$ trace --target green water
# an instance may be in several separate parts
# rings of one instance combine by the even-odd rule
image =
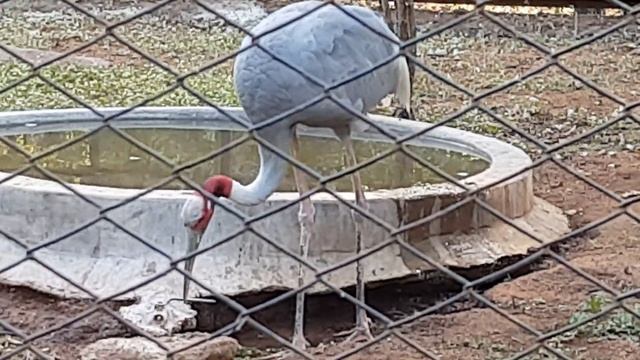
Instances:
[[[153,186],[171,175],[171,168],[146,153],[109,130],[104,129],[91,137],[39,160],[38,164],[70,183],[129,188],[144,188]],[[164,157],[179,165],[207,155],[234,140],[244,136],[243,132],[164,129],[127,129],[126,133],[153,149]],[[403,154],[397,153],[360,170],[364,185],[370,190],[406,187],[418,184],[439,183],[445,181],[441,177]],[[226,174],[246,184],[257,176],[259,162],[257,143],[251,140],[218,157],[183,172],[191,180],[201,183],[208,177],[215,174]],[[337,140],[303,137],[301,153],[303,163],[325,176],[335,174],[343,169],[343,149]],[[460,179],[479,173],[488,167],[488,163],[481,159],[460,153],[429,148],[409,147],[419,156],[454,177]],[[25,135],[15,135],[6,137],[30,154],[36,154],[84,134],[83,130]],[[22,155],[0,142],[0,171],[10,172],[24,167],[29,161]],[[355,141],[358,162],[363,162],[390,148],[391,144]],[[349,176],[334,181],[327,187],[340,191],[352,191]],[[292,170],[290,169],[278,191],[296,191]],[[176,180],[162,187],[166,189],[184,189],[189,187]],[[24,175],[41,178],[45,177],[36,170],[31,170]]]

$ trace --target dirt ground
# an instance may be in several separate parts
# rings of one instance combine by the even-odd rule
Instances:
[[[490,308],[479,307],[447,314],[430,315],[401,328],[400,332],[420,346],[443,359],[506,359],[535,343],[535,336],[520,328]],[[557,329],[567,324],[569,319],[590,296],[601,289],[563,265],[548,259],[546,268],[495,286],[483,294],[507,314],[543,333]],[[621,217],[602,226],[565,249],[562,254],[568,263],[620,292],[636,289],[640,286],[640,225],[627,218]],[[536,172],[535,193],[570,213],[572,227],[577,228],[607,216],[613,210],[598,191],[552,165],[545,165]],[[10,288],[3,286],[0,290],[0,318],[28,334],[50,328],[89,308],[90,304],[78,301],[59,301],[23,288]],[[587,156],[577,168],[589,174],[590,178],[619,195],[640,191],[640,153],[620,153],[613,156]],[[59,331],[36,342],[43,349],[47,349],[61,359],[71,359],[81,346],[99,338],[126,333],[125,329],[109,316],[100,314]],[[637,341],[614,337],[610,338],[587,339],[576,337],[555,345],[572,359],[640,359],[640,346]],[[354,355],[349,359],[421,359],[426,358],[397,339],[383,341]],[[310,351],[319,358],[330,358],[352,348],[353,344],[333,344],[326,337],[326,329],[320,329],[320,338],[312,333],[308,337],[326,342]],[[344,321],[345,314],[340,312],[332,316],[323,315],[314,318],[324,318],[328,323]],[[410,306],[411,297],[399,297],[394,307]],[[259,342],[256,338],[241,336],[245,345]],[[530,357],[529,359],[551,359],[555,357]]]
[[[536,338],[490,308],[478,308],[453,314],[429,316],[406,327],[400,331],[417,344],[444,359],[497,359],[508,358],[534,344]],[[483,294],[507,314],[543,333],[555,330],[567,324],[570,317],[590,295],[601,290],[597,285],[589,282],[566,266],[550,260],[547,268],[495,286]],[[636,261],[640,255],[640,224],[624,216],[597,228],[596,232],[584,237],[562,254],[569,264],[589,274],[617,291],[623,292],[638,288],[640,284],[640,264]],[[546,165],[537,170],[536,194],[572,214],[571,223],[574,229],[605,217],[613,211],[599,192],[552,165]],[[590,178],[618,194],[639,191],[640,153],[629,153],[610,157],[586,157],[584,163],[576,168],[591,174]],[[577,338],[562,343],[563,353],[573,359],[640,359],[640,346],[637,340],[613,339],[586,340]],[[421,359],[426,357],[395,339],[372,347],[357,354],[351,359]],[[333,356],[339,352],[329,347],[323,354]]]
[[[600,309],[599,299],[607,297],[600,287],[569,268],[567,264],[591,276],[619,293],[640,288],[640,225],[627,215],[623,215],[556,247],[567,265],[548,258],[532,272],[478,291],[502,311],[502,315],[469,296],[452,309],[421,318],[397,330],[413,343],[440,359],[463,360],[482,359],[486,360],[510,358],[534,345],[537,337],[508,319],[506,315],[528,325],[543,334],[566,326],[578,315],[590,314],[584,307]],[[536,170],[534,186],[536,195],[563,209],[569,217],[572,229],[578,229],[620,210],[617,204],[600,191],[548,161]],[[597,327],[549,338],[546,343],[569,358],[586,360],[625,359],[640,359],[640,322],[619,316],[609,320],[602,320]],[[563,162],[608,190],[625,199],[640,194],[640,152],[636,146],[618,148],[608,151],[620,133],[613,133],[611,142],[600,139],[598,148],[563,153]],[[0,285],[0,320],[28,335],[63,325],[66,320],[92,308],[92,304],[81,301],[60,301],[27,289]],[[81,347],[99,338],[128,334],[127,329],[108,314],[100,311],[83,320],[64,327],[33,342],[39,349],[59,359],[73,359]],[[535,136],[551,139],[554,144],[575,134],[550,125],[568,106],[577,104],[595,114],[610,114],[610,108],[602,107],[594,98],[594,93],[577,88],[572,91],[555,91],[538,94],[543,103],[549,103],[553,109],[537,112],[531,122],[518,124]],[[321,359],[335,357],[357,345],[335,343],[331,333],[348,327],[344,319],[353,317],[339,306],[333,316],[327,312],[324,300],[316,300],[318,310],[309,316],[308,336],[314,345],[308,352]],[[431,288],[439,295],[410,293],[397,295],[382,291],[369,297],[383,312],[397,320],[453,294],[458,290]],[[390,337],[349,357],[353,359],[373,360],[396,359],[408,360],[428,358],[399,339]],[[264,316],[263,323],[286,337],[290,328],[291,310]],[[20,336],[0,326],[0,354],[20,346]],[[237,335],[244,346],[273,346],[273,342],[250,332]],[[537,350],[522,358],[531,360],[560,358]],[[420,22],[445,21],[447,16],[437,17],[422,13]],[[99,51],[88,51],[85,55],[117,62]],[[548,30],[571,32],[570,27],[550,26]],[[626,133],[628,138],[638,138],[638,129]],[[627,207],[640,214],[640,204]],[[527,27],[527,18],[522,16],[520,26]],[[511,60],[520,65],[521,60],[514,55]],[[595,124],[586,123],[579,125],[587,129]],[[585,31],[592,31],[590,22]],[[107,304],[115,309],[118,304]]]

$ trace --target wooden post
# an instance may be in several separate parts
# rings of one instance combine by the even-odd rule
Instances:
[[[396,31],[399,37],[403,41],[410,40],[416,36],[416,24],[415,17],[414,0],[395,0],[396,10],[397,26]],[[411,76],[411,83],[413,84],[415,69],[414,63],[409,62],[409,68]],[[417,54],[416,45],[409,48],[409,53],[415,57]]]
[[[390,3],[389,5],[390,0],[379,0],[380,5],[386,21],[389,27],[393,30],[395,29],[395,23],[391,13]]]
[[[380,6],[385,18],[386,23],[399,38],[402,41],[407,41],[416,37],[417,33],[415,15],[414,0],[394,0],[395,12],[391,13],[390,0],[379,0]],[[414,63],[409,61],[408,64],[410,76],[410,88],[413,89],[415,73],[415,67]],[[413,119],[415,115],[412,110],[407,113],[401,110],[399,113],[394,113],[394,116],[405,117]],[[411,56],[417,56],[417,48],[415,45],[406,49]]]
[[[597,17],[600,21],[605,14],[605,8],[590,8],[578,6],[573,5],[574,15],[574,38],[579,38],[581,29],[580,24],[580,19],[585,17]]]

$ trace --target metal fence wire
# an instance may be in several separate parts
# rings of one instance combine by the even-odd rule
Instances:
[[[32,79],[38,79],[102,119],[102,125],[82,135],[32,156],[6,136],[0,137],[0,142],[28,159],[28,164],[0,182],[5,183],[16,177],[35,170],[99,210],[99,216],[58,237],[31,246],[0,228],[0,234],[26,251],[24,258],[1,269],[3,273],[25,262],[35,262],[91,297],[93,304],[91,308],[54,327],[28,335],[4,319],[0,319],[0,326],[21,340],[21,345],[1,355],[0,359],[9,359],[28,350],[43,360],[51,357],[34,345],[35,341],[82,320],[98,312],[104,312],[126,325],[131,331],[150,340],[166,351],[170,358],[205,341],[199,341],[181,349],[171,349],[153,336],[130,323],[107,305],[109,301],[136,288],[142,287],[172,272],[178,272],[205,290],[219,302],[224,303],[239,314],[234,321],[210,334],[209,339],[235,333],[245,327],[251,327],[271,338],[302,358],[313,359],[313,355],[280,336],[253,317],[256,312],[291,298],[315,285],[321,284],[368,313],[381,325],[381,330],[368,341],[358,344],[336,358],[346,358],[390,337],[397,339],[429,359],[440,359],[438,355],[418,344],[400,331],[400,327],[438,311],[466,297],[474,299],[536,338],[536,342],[511,358],[520,360],[543,348],[560,359],[571,358],[548,343],[550,339],[573,330],[616,309],[622,309],[640,320],[640,315],[622,301],[640,295],[640,290],[621,292],[576,267],[551,248],[555,245],[575,237],[623,215],[640,222],[640,216],[630,208],[639,198],[625,198],[607,189],[563,163],[554,154],[626,119],[640,125],[640,118],[631,112],[640,105],[640,101],[630,102],[589,80],[563,64],[560,57],[590,44],[628,25],[638,23],[639,6],[630,6],[621,1],[607,0],[612,6],[623,10],[625,14],[615,24],[563,48],[553,50],[517,30],[507,22],[484,10],[491,1],[476,1],[474,10],[458,16],[400,44],[401,52],[337,84],[325,84],[291,65],[284,64],[308,80],[318,84],[325,90],[322,96],[276,117],[257,124],[251,124],[229,113],[185,82],[190,78],[215,67],[237,56],[240,50],[213,61],[194,71],[182,74],[150,56],[142,49],[114,31],[120,27],[175,2],[171,0],[161,1],[120,21],[107,22],[78,3],[67,0],[61,2],[90,18],[103,28],[104,32],[96,38],[37,65],[21,56],[9,46],[0,43],[0,49],[32,68],[29,75],[1,88],[0,96]],[[422,130],[402,137],[397,137],[358,112],[343,105],[332,92],[336,88],[392,61],[403,54],[414,66],[472,99],[469,104]],[[609,215],[572,231],[550,242],[543,242],[538,235],[521,226],[489,204],[483,197],[486,190],[548,162],[552,163],[579,178],[618,204],[618,209]],[[434,129],[448,124],[472,110],[479,111],[537,146],[543,155],[525,169],[482,187],[473,188],[456,179],[410,150],[405,143]],[[558,69],[621,107],[618,117],[572,138],[554,145],[549,145],[515,126],[482,102],[488,97],[511,88],[551,68]],[[408,50],[420,43],[479,15],[544,55],[545,62],[522,75],[482,92],[471,91],[423,63]],[[471,202],[542,245],[517,262],[473,281],[467,279],[406,242],[401,235],[408,231],[430,223]],[[393,141],[393,148],[330,176],[324,176],[262,139],[255,132],[327,98],[348,111]],[[541,332],[498,307],[478,290],[482,285],[522,268],[544,256],[553,259],[615,299],[611,305],[588,317],[549,332]],[[178,181],[203,194],[213,203],[236,216],[244,225],[222,240],[176,258],[128,229],[112,217],[110,213],[173,181]],[[394,320],[327,281],[327,275],[365,258],[389,245],[396,245],[425,262],[459,284],[463,290],[447,300],[399,320]],[[251,138],[286,160],[299,171],[316,180],[319,184],[295,200],[261,214],[250,216],[230,207],[182,173],[227,152]],[[102,206],[76,190],[51,171],[39,165],[37,161],[89,138],[105,128],[173,170],[170,177],[132,197],[109,206]],[[41,260],[40,251],[102,221],[107,222],[171,261],[171,266],[135,286],[102,298]],[[426,217],[393,227],[362,206],[342,198],[329,184],[395,153],[402,153],[465,190],[460,200]],[[174,84],[154,96],[108,116],[42,73],[47,66],[84,50],[109,37],[174,77]],[[303,200],[321,192],[328,193],[339,202],[386,231],[387,240],[339,263],[320,269],[294,251],[284,248],[278,241],[263,234],[253,226],[258,221],[297,205]],[[178,166],[152,148],[112,124],[115,120],[168,94],[177,89],[183,89],[200,101],[214,108],[245,129],[245,136],[203,157]],[[254,307],[247,308],[232,298],[213,290],[183,269],[181,263],[228,242],[243,233],[250,233],[302,264],[306,272],[313,274],[303,285]],[[226,24],[257,40],[265,34],[254,34],[202,1],[193,0],[199,7],[224,20]],[[326,1],[319,6],[338,6],[334,1]],[[343,12],[355,21],[361,21],[347,12]],[[286,23],[271,31],[276,31],[290,23]],[[256,43],[265,53],[270,51]]]

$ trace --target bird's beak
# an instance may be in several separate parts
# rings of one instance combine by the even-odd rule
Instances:
[[[197,250],[201,241],[202,233],[195,231],[191,229],[187,229],[187,242],[188,240],[187,255]],[[190,276],[192,273],[195,261],[195,256],[190,258],[185,261],[184,269]],[[188,296],[189,290],[190,279],[185,276],[183,286],[183,300],[186,300]]]

